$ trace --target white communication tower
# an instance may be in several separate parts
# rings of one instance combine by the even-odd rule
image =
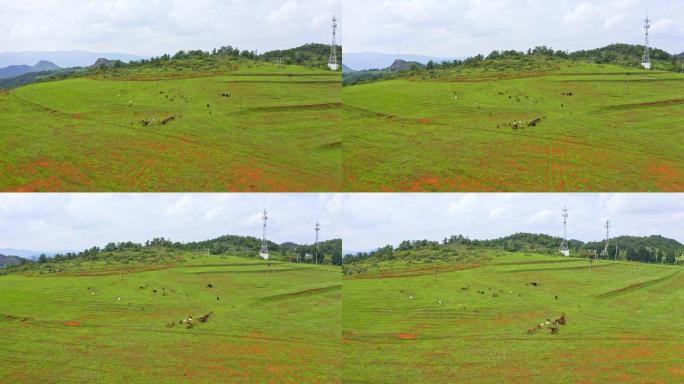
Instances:
[[[608,257],[608,251],[609,239],[610,239],[609,235],[610,221],[608,220],[607,219],[605,224],[606,232],[606,241],[604,250],[604,254],[607,259]]]
[[[315,240],[315,263],[318,264],[318,254],[319,256],[318,247],[318,242],[320,227],[321,229],[319,222],[317,222],[315,226],[316,235]]]
[[[652,66],[650,58],[650,51],[649,30],[651,27],[650,23],[651,21],[648,17],[644,20],[645,38],[645,44],[644,51],[642,59],[642,67],[646,69],[650,70]]]
[[[265,234],[267,222],[268,218],[266,209],[263,212],[262,219],[263,223],[262,240],[261,248],[259,254],[262,259],[267,260],[269,259],[269,254],[268,247]]]
[[[336,32],[338,25],[336,16],[333,16],[332,23],[333,33],[332,37],[331,54],[329,60],[328,66],[331,70],[336,71],[340,68],[339,67],[337,56]]]
[[[567,239],[567,225],[568,211],[567,207],[564,207],[562,211],[563,223],[563,240],[560,246],[560,253],[563,255],[567,257],[570,255],[569,247]]]

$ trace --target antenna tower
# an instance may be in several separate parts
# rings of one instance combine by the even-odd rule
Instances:
[[[318,261],[318,239],[319,237],[320,225],[318,221],[315,226],[316,235],[315,242],[315,262],[317,265]]]
[[[328,65],[331,70],[337,71],[339,67],[338,63],[337,54],[336,32],[338,25],[336,16],[333,16],[332,23],[333,32],[332,37],[331,53]]]
[[[604,254],[607,259],[608,257],[608,248],[609,242],[610,236],[609,238],[610,221],[608,220],[607,219],[605,224],[606,232],[606,241],[604,250]]]
[[[268,247],[265,234],[267,223],[268,217],[267,212],[268,211],[264,210],[262,216],[263,225],[262,238],[262,242],[261,246],[260,253],[259,253],[262,259],[267,260],[269,259],[269,254]]]
[[[644,53],[642,59],[642,67],[651,70],[650,52],[649,54],[650,47],[649,34],[649,29],[651,28],[650,21],[648,15],[644,21],[645,36],[645,40]]]
[[[562,211],[563,223],[563,240],[560,247],[560,253],[565,256],[568,257],[570,253],[567,238],[567,225],[568,211],[567,207],[564,207]]]

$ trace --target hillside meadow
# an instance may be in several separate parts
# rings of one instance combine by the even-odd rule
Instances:
[[[560,382],[589,383],[671,383],[684,380],[684,366],[679,355],[684,343],[682,326],[676,310],[684,304],[684,297],[680,294],[684,279],[680,266],[673,266],[604,261],[594,262],[590,272],[588,259],[559,257],[529,253],[508,253],[493,250],[475,254],[461,251],[450,255],[436,255],[433,261],[364,261],[343,280],[343,352],[345,356],[343,379],[345,383],[445,382],[456,383],[537,383]]]
[[[567,60],[532,59],[522,62],[495,61],[480,68],[425,70],[409,73],[395,79],[344,87],[344,191],[485,191],[568,192],[597,191],[680,191],[684,186],[684,132],[681,128],[684,120],[684,74],[660,71],[649,71],[608,64],[590,64]]]
[[[256,383],[341,383],[340,346],[341,312],[341,285],[338,267],[280,262],[269,262],[229,256],[210,256],[200,253],[175,251],[149,258],[144,262],[71,261],[51,270],[40,269],[0,276],[0,331],[3,347],[0,351],[0,381],[5,382],[177,383],[198,382]],[[192,327],[182,323],[190,316],[194,319]],[[199,319],[208,315],[205,323]]]
[[[0,190],[8,192],[85,191],[150,191],[281,192],[334,191],[340,189],[341,141],[340,111],[341,107],[340,74],[308,67],[241,60],[200,65],[192,62],[173,66],[121,68],[88,72],[85,76],[58,81],[39,83],[0,93],[0,152]]]

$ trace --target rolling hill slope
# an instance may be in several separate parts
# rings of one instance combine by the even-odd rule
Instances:
[[[341,129],[339,125],[340,93],[340,74],[301,66],[281,66],[230,54],[194,52],[183,53],[110,68],[93,69],[66,80],[40,83],[0,93],[0,150],[5,154],[1,164],[0,191],[326,191],[339,190],[341,161]]]

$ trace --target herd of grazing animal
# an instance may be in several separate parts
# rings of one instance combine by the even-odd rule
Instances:
[[[544,322],[537,324],[535,328],[528,329],[527,334],[532,335],[542,330],[546,330],[549,334],[554,335],[558,334],[561,326],[566,326],[566,316],[564,312],[560,317],[554,320],[553,323],[549,318]]]
[[[166,92],[162,90],[158,92],[160,95],[164,95],[166,100],[173,102],[175,101],[176,97],[181,98],[186,104],[190,102],[190,98],[183,95],[171,95],[166,93]],[[155,118],[146,118],[140,122],[143,127],[147,127],[158,123]],[[165,119],[159,120],[158,124],[164,125],[164,126],[175,120],[178,116],[174,115]],[[224,92],[219,95],[225,98],[231,98],[231,92]],[[209,114],[212,114],[211,106],[208,102],[205,107],[209,110]],[[129,108],[133,106],[133,101],[131,100],[128,104]],[[133,124],[131,121],[131,125]]]

